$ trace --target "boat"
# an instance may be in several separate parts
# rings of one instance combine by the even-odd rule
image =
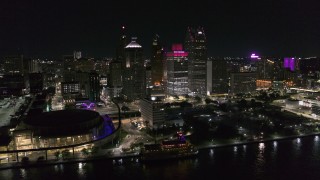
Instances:
[[[183,158],[195,156],[199,153],[198,152],[197,148],[192,145],[191,143],[187,142],[182,133],[177,133],[178,136],[177,139],[171,140],[164,140],[160,143],[152,144],[145,144],[143,148],[142,148],[140,152],[140,156],[142,161],[163,160],[170,159]]]

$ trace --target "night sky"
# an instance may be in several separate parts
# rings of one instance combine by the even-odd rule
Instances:
[[[150,55],[153,34],[158,34],[165,45],[169,46],[173,43],[184,43],[187,26],[203,26],[208,40],[208,56],[248,56],[252,51],[264,56],[320,56],[320,4],[315,0],[213,0],[197,0],[193,1],[187,0],[163,0],[146,2],[133,0],[129,1],[112,1],[108,0],[96,2],[76,0],[60,1],[49,0],[43,1],[30,0],[26,1],[10,0],[0,1],[0,57],[19,52],[29,57],[52,58],[58,58],[65,54],[72,54],[73,50],[80,50],[86,55],[92,57],[113,57],[121,32],[121,25],[125,26],[128,37],[134,36],[138,37],[138,42],[143,46],[146,57]]]

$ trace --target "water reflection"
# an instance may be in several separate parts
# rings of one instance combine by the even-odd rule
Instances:
[[[297,138],[297,143],[300,144],[301,143],[301,139],[299,138]]]
[[[27,179],[50,179],[50,177],[57,179],[97,179],[97,177],[104,177],[108,174],[108,179],[195,179],[201,177],[209,177],[214,175],[218,179],[248,179],[320,179],[320,171],[316,171],[320,168],[320,140],[318,135],[313,137],[299,138],[288,140],[243,145],[221,148],[217,148],[199,151],[198,157],[187,159],[158,162],[143,163],[143,162],[136,163],[139,159],[124,158],[121,165],[121,159],[59,165],[36,168],[1,170],[0,175],[1,180],[22,178]]]
[[[212,149],[211,148],[209,154],[211,158],[212,158],[214,154],[214,150]]]
[[[85,168],[83,167],[87,164],[85,163],[81,163],[81,161],[78,165],[78,172],[80,176],[84,176],[86,172]]]
[[[78,164],[79,169],[82,169],[83,165],[81,162]]]
[[[256,158],[255,165],[256,168],[254,169],[255,171],[255,175],[257,176],[261,176],[261,175],[263,172],[263,168],[265,164],[265,159],[264,155],[265,145],[264,143],[259,143],[258,148],[258,153]]]
[[[263,152],[265,148],[265,144],[263,143],[259,143],[259,150],[261,154]]]
[[[278,145],[277,141],[274,141],[273,144],[273,146],[276,150],[277,147],[277,143]]]
[[[236,146],[234,146],[234,153],[238,153],[237,152],[238,147]]]
[[[26,177],[26,173],[25,169],[20,169],[20,178],[25,178]]]

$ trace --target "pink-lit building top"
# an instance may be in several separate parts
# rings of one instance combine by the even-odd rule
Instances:
[[[186,57],[188,56],[188,52],[183,51],[183,49],[182,44],[173,44],[172,47],[172,52],[167,52],[166,55],[168,57]]]

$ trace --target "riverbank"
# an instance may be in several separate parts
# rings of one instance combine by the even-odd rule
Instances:
[[[18,168],[26,168],[39,167],[46,166],[63,164],[78,163],[82,163],[94,161],[109,160],[114,160],[126,158],[139,158],[139,153],[137,152],[133,152],[135,153],[130,153],[118,155],[115,155],[105,154],[97,156],[84,158],[76,158],[61,160],[50,160],[37,162],[35,161],[25,162],[27,163],[18,162],[2,164],[0,164],[0,170]],[[279,141],[290,140],[294,139],[301,138],[316,136],[320,136],[320,133],[313,133],[311,134],[297,135],[291,136],[287,136],[272,138],[258,140],[250,141],[239,141],[231,143],[219,144],[215,144],[209,143],[206,145],[195,146],[200,150],[205,149],[219,148],[237,146],[243,145],[254,144],[270,142]]]

